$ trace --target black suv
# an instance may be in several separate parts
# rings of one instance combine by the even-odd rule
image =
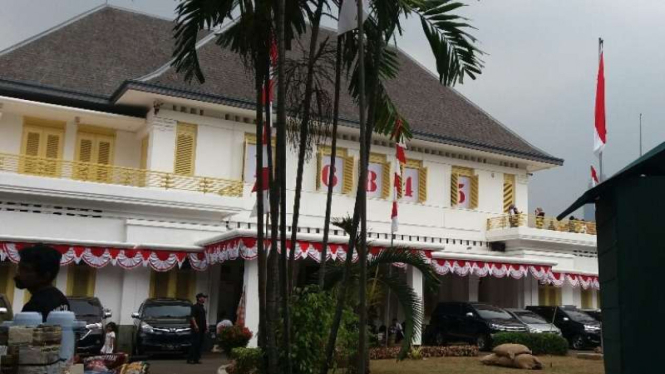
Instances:
[[[492,336],[499,332],[527,332],[527,327],[503,309],[490,305],[479,303],[457,302],[442,302],[437,305],[431,317],[429,325],[425,334],[426,339],[429,344],[443,345],[447,342],[465,341],[478,345],[479,349],[486,350],[491,348]]]
[[[526,308],[540,315],[548,321],[554,321],[554,324],[561,330],[563,337],[568,340],[572,348],[578,350],[590,347],[598,347],[601,343],[601,323],[574,306],[530,306]]]
[[[188,300],[168,298],[153,298],[145,300],[138,312],[131,314],[134,321],[134,329],[133,338],[135,354],[142,355],[147,353],[170,352],[187,353],[191,345],[191,336],[190,319],[192,303]]]
[[[104,343],[106,320],[111,317],[111,311],[103,308],[100,300],[96,297],[68,297],[71,312],[74,312],[77,320],[84,321],[86,325],[84,332],[80,337],[77,346],[77,352],[95,354],[99,353]]]

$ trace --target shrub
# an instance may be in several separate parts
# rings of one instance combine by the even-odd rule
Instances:
[[[523,333],[499,333],[493,337],[493,346],[495,347],[502,344],[511,343],[524,345],[531,349],[534,355],[550,354],[551,355],[558,355],[562,356],[567,354],[568,350],[568,342],[562,337],[556,334],[544,333],[539,334]]]
[[[234,348],[242,348],[246,347],[253,335],[251,331],[247,328],[243,326],[229,326],[221,329],[218,335],[218,344],[224,351],[229,356]]]
[[[263,360],[262,358],[263,354],[260,348],[236,348],[231,351],[231,356],[234,360],[230,367],[227,367],[227,374],[249,374],[261,372],[260,368]]]
[[[474,345],[462,345],[458,346],[422,346],[417,350],[421,358],[440,357],[474,357],[478,355],[478,348]],[[370,348],[369,353],[370,359],[374,360],[389,359],[397,359],[397,358],[402,347],[397,346],[395,347],[386,347]],[[417,359],[413,355],[412,359]],[[412,355],[414,351],[412,349]]]

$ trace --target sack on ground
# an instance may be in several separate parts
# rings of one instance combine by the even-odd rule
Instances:
[[[495,354],[489,354],[491,355],[487,355],[480,360],[482,364],[487,365],[496,366],[509,367],[513,367],[513,360],[512,360],[508,357],[503,356],[499,356]]]
[[[515,357],[513,361],[514,367],[522,369],[535,370],[540,370],[543,366],[541,361],[536,357],[530,354],[522,354]]]
[[[532,354],[532,351],[527,347],[523,345],[519,344],[503,344],[494,348],[493,351],[496,355],[513,359],[517,356],[523,354]]]

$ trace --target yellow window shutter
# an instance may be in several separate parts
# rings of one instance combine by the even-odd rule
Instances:
[[[382,164],[382,199],[389,199],[391,196],[391,167],[390,163],[386,162]]]
[[[41,132],[34,130],[26,130],[24,134],[23,154],[29,156],[33,156],[38,157],[40,152],[39,151],[40,146]]]
[[[77,161],[88,163],[93,162],[93,147],[94,141],[92,138],[82,137],[79,140]]]
[[[175,174],[190,176],[194,174],[196,143],[197,130],[196,125],[178,123],[176,134],[176,146],[174,170]]]
[[[458,198],[459,194],[458,189],[459,184],[458,181],[458,174],[453,172],[451,175],[451,180],[450,197],[451,207],[453,207],[457,206],[458,202]]]
[[[479,205],[479,188],[478,177],[477,175],[473,175],[470,179],[471,179],[471,209],[477,209]]]
[[[354,157],[350,155],[343,158],[344,162],[343,177],[343,194],[351,194],[353,191],[354,164]]]
[[[104,165],[113,165],[114,149],[114,139],[111,137],[98,137],[97,156],[96,163]]]
[[[419,182],[418,186],[419,186],[418,202],[423,203],[427,201],[427,175],[428,171],[426,167],[420,167],[418,171]]]
[[[320,191],[322,184],[322,170],[323,154],[321,150],[319,149],[317,153],[317,162],[316,183],[316,189]]]
[[[514,189],[515,183],[515,176],[510,174],[504,174],[503,197],[503,212],[507,212],[511,205],[515,204],[515,193]]]
[[[147,135],[142,139],[141,146],[141,151],[140,168],[144,170],[147,169],[148,150],[149,146],[149,136]]]
[[[59,166],[57,160],[61,158],[62,148],[62,142],[63,138],[62,133],[58,130],[46,130],[45,133],[46,141],[45,148],[44,157],[48,159],[53,159],[53,161],[48,160],[44,162],[44,174],[50,176],[55,176],[59,175]]]
[[[548,289],[543,285],[539,285],[538,292],[539,303],[537,303],[541,306],[549,306],[548,293]]]

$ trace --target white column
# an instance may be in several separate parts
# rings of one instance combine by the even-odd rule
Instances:
[[[24,304],[24,299],[26,290],[15,288],[14,292],[14,296],[12,301],[12,305],[13,313],[17,313],[21,311]]]
[[[122,288],[117,286],[123,283],[124,274],[129,271],[117,266],[113,266],[109,265],[107,266],[96,270],[96,275],[94,295],[99,298],[104,308],[110,309],[112,313],[111,321],[120,324],[120,313],[122,302]]]
[[[139,310],[140,304],[149,297],[150,279],[150,268],[142,267],[130,270],[123,271],[122,285],[121,302],[118,312],[118,317],[121,325],[132,325],[133,321],[131,314]]]
[[[422,273],[417,269],[411,266],[408,266],[406,276],[407,282],[413,289],[418,296],[419,297],[421,310],[424,310],[423,280]],[[421,334],[419,333],[414,335],[413,342],[414,345],[421,345]],[[422,314],[420,317],[423,318]]]
[[[69,266],[75,266],[73,265],[70,265],[66,266],[60,267],[58,274],[55,281],[55,287],[59,289],[62,292],[66,294],[67,288],[67,279]]]
[[[149,142],[147,162],[147,169],[155,171],[174,172],[176,129],[177,121],[165,118],[152,116],[149,120],[149,128],[148,132],[149,136]]]
[[[582,290],[581,286],[578,286],[573,288],[573,305],[578,306],[576,307],[581,308],[582,306],[582,299],[581,290]]]
[[[259,329],[259,299],[258,264],[258,260],[251,261],[244,261],[243,285],[245,294],[245,325],[253,334],[252,340],[249,343],[248,347],[257,347],[258,342],[257,337]]]
[[[524,293],[523,305],[520,305],[520,307],[533,306],[538,306],[539,304],[538,280],[530,275],[524,278],[524,288],[523,295]]]
[[[479,300],[479,291],[480,279],[478,276],[470,274],[468,277],[468,301],[471,302],[478,302]]]
[[[598,291],[594,289],[592,289],[591,292],[591,307],[594,309],[598,309],[598,305],[597,300]]]
[[[575,305],[574,290],[572,286],[566,281],[562,287],[562,304],[565,305]]]

